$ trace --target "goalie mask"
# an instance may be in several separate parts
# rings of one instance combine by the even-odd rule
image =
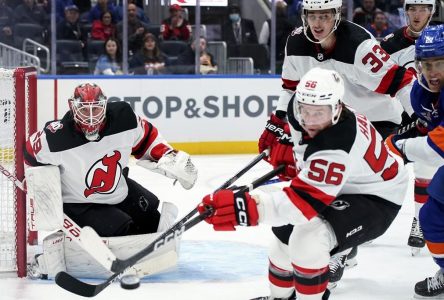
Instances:
[[[74,120],[89,141],[96,141],[99,137],[99,131],[104,123],[106,111],[107,100],[100,87],[95,84],[86,83],[76,87],[74,91],[74,95],[68,100],[70,108],[72,112]]]
[[[439,92],[444,85],[444,25],[437,25],[435,26],[430,26],[425,28],[417,40],[415,46],[415,61],[418,74],[418,81],[423,87],[432,92]]]
[[[327,39],[337,28],[341,19],[341,12],[342,0],[303,0],[302,7],[302,14],[301,14],[303,26],[304,33],[308,40],[314,43],[321,43]],[[315,22],[317,17],[320,22],[329,22],[334,17],[334,24],[332,28],[328,34],[320,40],[316,41],[314,40],[308,35],[309,19],[314,19]],[[318,16],[312,15],[313,12],[319,12],[322,13]]]
[[[408,26],[409,30],[413,33],[417,35],[421,34],[421,33],[431,20],[435,11],[435,0],[405,0],[403,7]],[[424,18],[427,13],[428,15],[426,23],[420,24],[422,20],[424,23]]]
[[[322,69],[317,67],[312,69],[303,76],[296,89],[295,101],[293,103],[294,112],[297,120],[307,133],[312,137],[325,128],[332,126],[338,122],[342,109],[342,100],[344,93],[344,85],[343,80],[337,71]]]

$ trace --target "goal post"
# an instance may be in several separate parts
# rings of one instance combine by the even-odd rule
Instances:
[[[37,86],[36,69],[29,67],[12,69],[0,69],[0,164],[6,169],[2,172],[8,172],[20,180],[24,180],[24,161],[23,154],[26,138],[32,133],[36,131],[37,125]],[[27,244],[37,244],[37,232],[28,232],[27,228],[26,197],[23,191],[19,189],[7,177],[0,174],[0,273],[15,273],[20,277],[26,276],[27,251]]]

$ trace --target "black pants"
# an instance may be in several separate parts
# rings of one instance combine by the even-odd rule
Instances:
[[[121,203],[114,205],[98,204],[86,203],[88,204],[70,203],[64,203],[64,212],[80,226],[90,226],[101,236],[105,237],[114,236],[120,236],[149,233],[156,232],[160,218],[160,214],[158,210],[159,202],[158,198],[152,193],[133,180],[126,177],[128,188],[128,196]]]
[[[329,222],[335,233],[338,244],[336,248],[332,250],[331,255],[374,239],[382,235],[388,228],[396,216],[401,206],[400,206],[376,196],[368,195],[349,194],[339,196],[330,206],[323,211],[320,217]],[[288,245],[289,238],[293,229],[293,224],[279,227],[272,227],[272,231],[279,240]]]

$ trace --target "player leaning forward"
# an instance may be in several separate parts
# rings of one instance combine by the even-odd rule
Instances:
[[[27,164],[34,167],[26,168],[28,188],[35,191],[37,206],[50,208],[37,211],[43,218],[35,220],[37,226],[44,222],[47,229],[60,230],[60,211],[54,211],[55,206],[62,209],[61,203],[63,198],[63,212],[81,227],[90,225],[103,238],[117,257],[124,258],[140,249],[156,236],[156,232],[164,231],[174,220],[177,214],[177,208],[171,203],[163,203],[162,214],[158,212],[159,200],[156,196],[129,177],[127,165],[131,155],[137,159],[139,164],[149,169],[179,181],[184,188],[189,189],[193,186],[197,178],[197,171],[192,163],[188,154],[174,149],[164,140],[156,128],[148,121],[136,115],[127,102],[117,102],[107,103],[107,99],[98,85],[86,83],[76,87],[73,96],[68,100],[70,109],[62,119],[46,123],[45,128],[33,134],[26,143],[25,159]],[[59,231],[45,238],[43,245],[43,252],[32,265],[38,269],[32,271],[52,277],[59,271],[66,270],[74,275],[92,277],[102,277],[110,275],[91,261],[86,253],[79,252],[76,245],[66,239],[64,243],[57,242],[63,239],[63,233]],[[134,268],[141,277],[145,274],[143,262]],[[175,242],[160,252],[176,251]],[[61,190],[61,198],[47,196],[53,194],[57,195],[57,189]],[[50,178],[60,178],[59,182],[48,182]]]
[[[217,230],[233,230],[236,225],[251,226],[264,223],[274,226],[289,224],[295,225],[287,246],[276,237],[270,250],[270,280],[271,296],[257,299],[292,299],[294,290],[298,299],[328,299],[329,261],[332,255],[376,238],[384,233],[397,215],[408,188],[408,173],[402,163],[398,163],[385,147],[381,136],[365,116],[354,113],[343,104],[344,86],[343,79],[336,71],[314,68],[304,75],[296,89],[296,96],[290,101],[288,112],[289,127],[294,146],[279,144],[273,149],[272,160],[284,162],[295,165],[297,173],[289,186],[275,192],[261,192],[237,194],[230,190],[223,190],[206,196],[199,207],[202,212],[209,206],[213,207],[215,213],[206,219]]]

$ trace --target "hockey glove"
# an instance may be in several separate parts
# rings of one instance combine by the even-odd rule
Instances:
[[[293,143],[288,124],[284,124],[284,134],[279,138],[278,142],[272,149],[270,157],[270,162],[275,168],[283,164],[285,165],[285,169],[277,176],[283,181],[288,181],[293,179],[297,175],[296,168],[296,162],[294,157],[293,148],[294,144]]]
[[[205,219],[206,222],[213,225],[214,230],[219,231],[231,231],[235,230],[235,226],[257,226],[259,217],[257,207],[255,200],[251,198],[250,194],[248,192],[240,193],[235,193],[231,190],[221,190],[213,194],[206,195],[198,207],[198,209],[201,214],[205,212],[209,207],[213,207],[213,214]]]
[[[154,172],[161,174],[165,176],[179,181],[183,188],[187,189],[191,189],[194,185],[197,179],[197,175],[198,173],[197,169],[191,161],[190,156],[186,152],[180,151],[170,151],[161,157],[158,162],[155,162],[147,160],[139,160],[137,164],[146,168]]]
[[[424,136],[426,135],[428,131],[427,127],[427,123],[423,120],[419,118],[414,114],[410,117],[411,121],[411,122],[407,123],[403,126],[398,129],[397,131],[397,135],[399,135],[400,139],[413,138],[420,136]]]
[[[271,114],[270,118],[267,122],[265,129],[260,137],[258,144],[259,151],[260,153],[269,148],[271,148],[276,144],[278,139],[282,136],[283,132],[283,128],[286,123],[286,122],[281,119],[274,114]]]
[[[412,162],[408,160],[404,150],[406,139],[402,139],[401,135],[391,134],[386,138],[385,143],[390,151],[394,154],[402,158],[405,164],[410,162]]]

